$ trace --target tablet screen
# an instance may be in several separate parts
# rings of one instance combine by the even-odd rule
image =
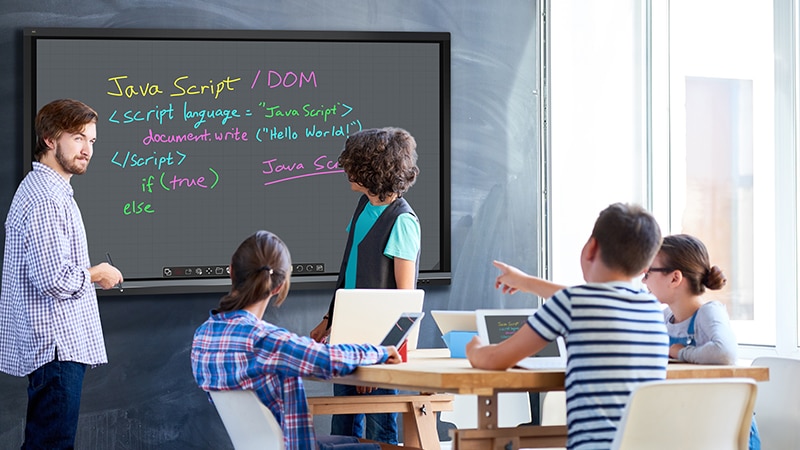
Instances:
[[[392,346],[399,347],[409,334],[418,321],[421,319],[424,314],[423,312],[416,312],[412,313],[403,313],[389,331],[381,343],[382,346]]]

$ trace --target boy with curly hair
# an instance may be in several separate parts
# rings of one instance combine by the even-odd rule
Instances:
[[[414,183],[418,174],[416,144],[414,138],[405,129],[389,127],[363,130],[348,137],[338,161],[348,178],[352,190],[362,194],[348,228],[348,238],[336,288],[352,289],[358,288],[414,289],[417,283],[421,242],[420,226],[416,214],[403,196]],[[397,445],[397,413],[383,414],[333,415],[331,434],[355,436]],[[334,385],[334,396],[363,394],[386,395],[397,394],[396,390],[357,386]],[[332,299],[327,313],[311,333],[313,340],[322,341],[328,337],[333,319],[334,299]],[[366,436],[361,435],[366,427]]]

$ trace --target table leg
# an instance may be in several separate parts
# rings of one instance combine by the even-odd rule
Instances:
[[[427,450],[440,450],[439,439],[436,424],[436,415],[433,409],[430,401],[413,401],[413,412],[402,413],[403,421],[403,440],[404,446],[421,448]]]
[[[478,396],[478,424],[476,430],[451,430],[450,434],[453,439],[453,450],[517,450],[521,448],[542,448],[565,447],[567,431],[566,426],[522,426],[511,428],[498,428],[497,415],[497,394]]]
[[[498,425],[497,416],[498,413],[497,406],[498,393],[495,393],[491,395],[479,395],[477,398],[478,403],[477,408],[478,412],[477,425],[478,429],[496,429]]]

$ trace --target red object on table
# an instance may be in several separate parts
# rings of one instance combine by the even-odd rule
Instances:
[[[407,354],[407,346],[408,340],[404,340],[403,342],[397,350],[401,357],[402,362],[406,362],[408,361]]]

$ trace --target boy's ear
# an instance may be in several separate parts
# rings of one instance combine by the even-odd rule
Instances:
[[[590,237],[585,246],[585,259],[589,261],[594,261],[597,257],[599,253],[599,246],[597,241],[594,237]]]

